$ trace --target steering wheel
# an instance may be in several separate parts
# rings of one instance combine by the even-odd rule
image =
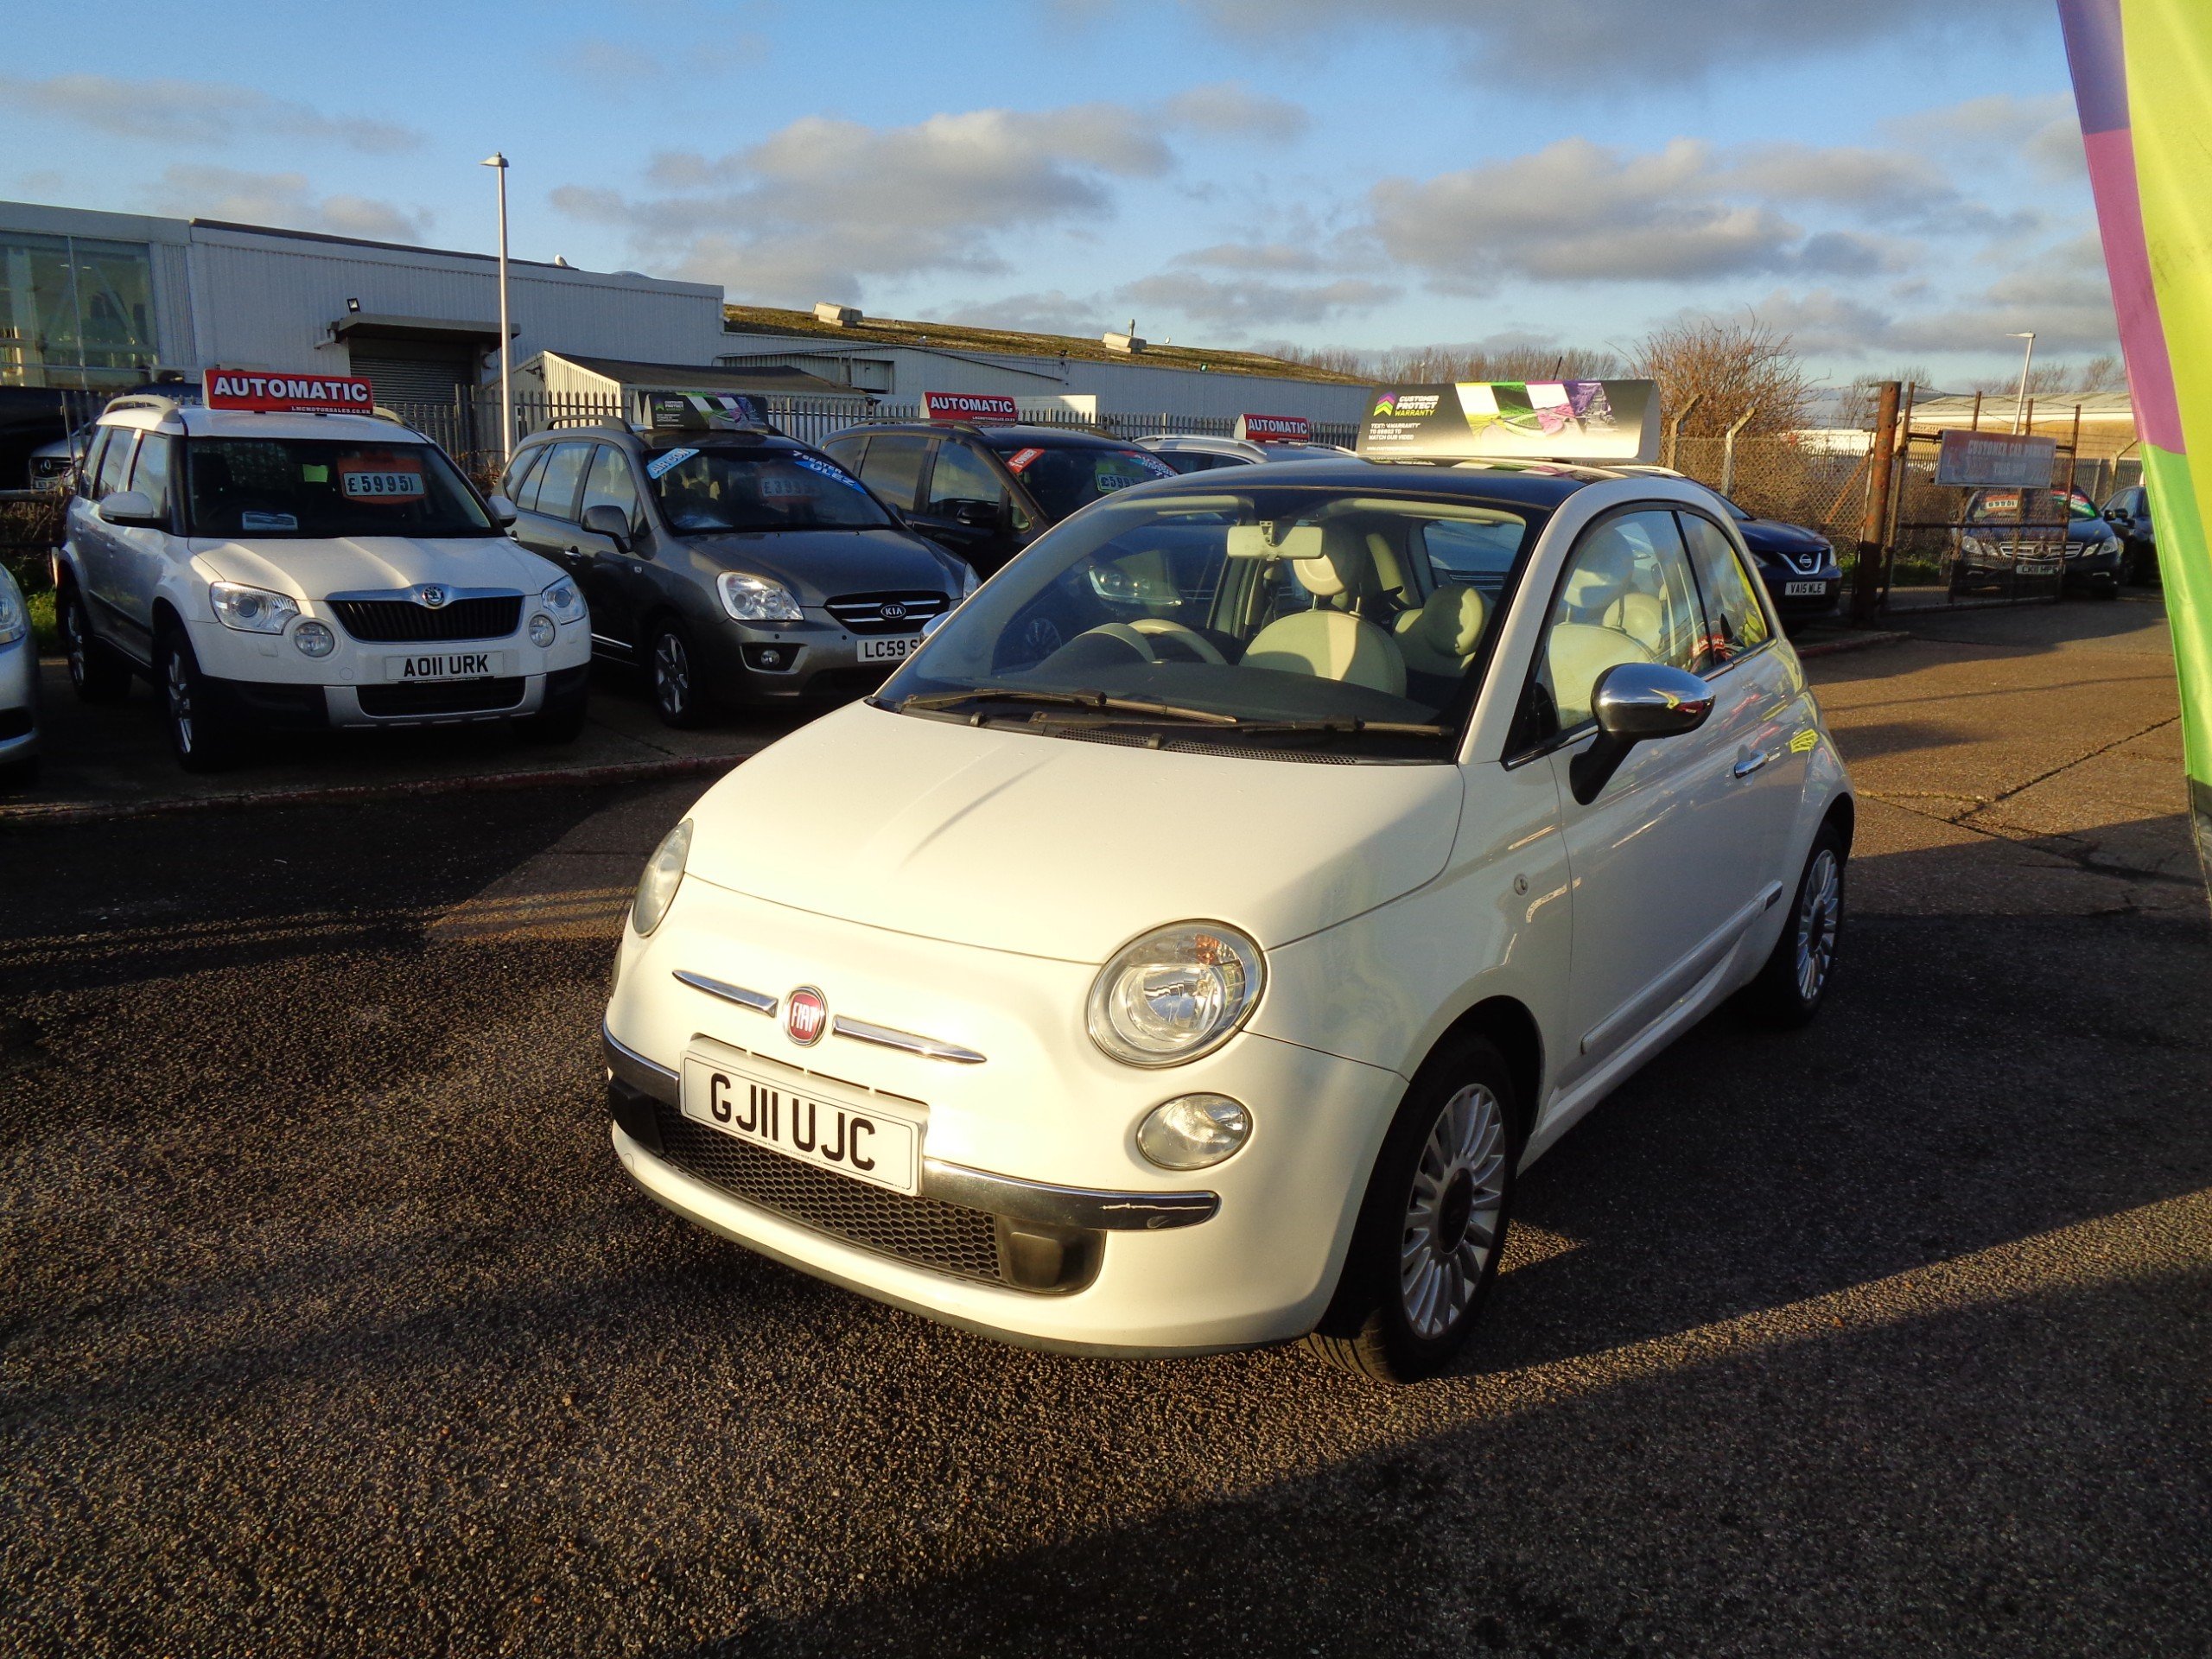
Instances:
[[[1196,631],[1168,619],[1147,617],[1130,623],[1110,622],[1092,628],[1078,638],[1107,637],[1132,649],[1147,663],[1158,663],[1175,659],[1160,656],[1154,642],[1172,639],[1192,653],[1198,661],[1217,665],[1227,665],[1227,659],[1213,644]]]

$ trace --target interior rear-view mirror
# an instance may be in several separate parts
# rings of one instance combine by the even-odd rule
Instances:
[[[1599,733],[1595,741],[1570,762],[1570,782],[1576,802],[1586,805],[1594,800],[1632,748],[1640,742],[1684,734],[1700,727],[1712,712],[1714,694],[1704,680],[1683,670],[1661,664],[1624,663],[1607,669],[1594,683],[1591,706]]]

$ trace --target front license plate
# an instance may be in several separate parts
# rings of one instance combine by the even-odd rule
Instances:
[[[921,644],[921,635],[887,638],[861,639],[858,642],[858,660],[864,662],[895,662],[902,659]]]
[[[909,1195],[917,1192],[921,1127],[918,1122],[870,1106],[864,1108],[791,1088],[785,1081],[766,1078],[694,1054],[684,1056],[680,1107],[684,1116],[713,1129],[822,1168]]]
[[[477,651],[474,652],[447,652],[387,658],[385,663],[387,680],[395,683],[495,677],[506,672],[505,652]]]
[[[1784,585],[1784,597],[1822,596],[1827,592],[1827,582],[1817,581],[1787,582]]]

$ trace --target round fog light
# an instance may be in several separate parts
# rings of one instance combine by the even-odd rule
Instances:
[[[1136,1137],[1138,1147],[1147,1159],[1163,1168],[1179,1171],[1200,1169],[1221,1163],[1239,1150],[1249,1138],[1251,1124],[1249,1115],[1239,1103],[1219,1094],[1192,1094],[1166,1102],[1150,1111],[1140,1124]]]
[[[313,659],[328,656],[334,648],[334,635],[326,625],[313,620],[300,624],[294,632],[295,645],[301,652]]]
[[[528,637],[533,645],[541,648],[550,647],[556,639],[556,626],[550,617],[541,613],[532,616],[528,625]]]

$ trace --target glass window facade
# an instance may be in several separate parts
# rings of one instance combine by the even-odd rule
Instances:
[[[145,379],[158,359],[150,252],[147,245],[0,230],[0,385],[73,387],[130,386]]]

